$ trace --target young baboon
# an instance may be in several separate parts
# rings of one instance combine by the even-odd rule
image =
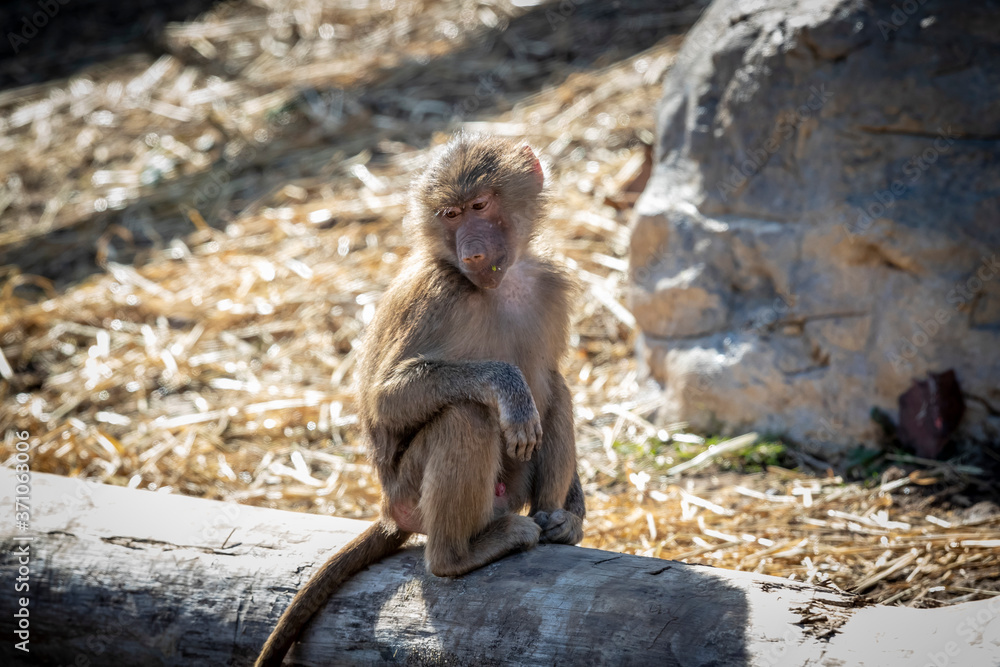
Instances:
[[[326,563],[295,596],[261,653],[257,666],[278,665],[308,619],[349,576],[400,548],[412,533],[427,534],[425,558],[429,571],[438,576],[458,576],[539,542],[575,544],[581,539],[585,502],[577,473],[571,396],[557,366],[566,351],[572,283],[562,268],[535,251],[533,242],[544,213],[544,174],[536,156],[528,145],[490,136],[460,134],[447,144],[413,185],[405,224],[416,245],[383,299],[367,332],[360,369],[360,420],[383,491],[380,518]],[[517,514],[528,505],[529,517]]]

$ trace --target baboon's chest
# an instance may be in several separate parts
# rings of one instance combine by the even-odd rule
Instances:
[[[480,319],[482,325],[475,328],[473,335],[464,341],[462,356],[470,359],[483,360],[499,360],[514,364],[526,371],[531,368],[547,366],[552,355],[551,347],[541,323],[524,313],[514,317],[504,313],[483,313]]]
[[[506,278],[500,289],[489,298],[480,300],[470,314],[478,321],[471,329],[474,334],[466,338],[463,345],[462,356],[469,359],[505,361],[519,367],[527,380],[539,409],[543,409],[548,397],[549,372],[558,364],[561,324],[555,320],[563,315],[546,304],[545,294],[530,277],[515,274]]]
[[[498,327],[495,333],[480,340],[470,357],[474,359],[504,361],[520,368],[525,377],[540,412],[543,411],[548,399],[549,390],[548,386],[550,370],[556,365],[555,355],[548,348],[547,342],[534,328],[507,321],[505,326]]]

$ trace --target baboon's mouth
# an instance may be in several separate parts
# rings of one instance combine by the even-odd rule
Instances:
[[[499,271],[494,273],[485,271],[477,273],[473,281],[477,286],[483,289],[496,289],[501,283],[504,275]]]
[[[467,277],[479,288],[488,290],[495,289],[500,285],[506,274],[506,258],[502,258],[496,262],[491,263],[481,270],[467,273]]]

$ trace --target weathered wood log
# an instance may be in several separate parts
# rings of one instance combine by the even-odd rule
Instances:
[[[1000,665],[1000,598],[930,611],[859,605],[854,597],[781,579],[568,546],[541,546],[455,579],[438,579],[425,572],[420,547],[409,548],[353,578],[318,614],[288,659],[298,665],[364,664],[663,665]],[[0,578],[11,588],[20,576],[30,589],[5,596],[0,616],[1,656],[36,664],[91,665],[248,665],[295,591],[327,556],[364,528],[364,522],[301,514],[100,485],[44,474],[31,475],[29,528],[19,531],[13,513],[17,494],[14,475],[0,470],[3,512]],[[27,634],[17,637],[20,604],[27,598]],[[14,646],[26,638],[28,654]]]

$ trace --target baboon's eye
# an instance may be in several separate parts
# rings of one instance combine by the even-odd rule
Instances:
[[[449,208],[444,210],[444,216],[450,219],[454,219],[454,218],[458,217],[459,213],[460,213],[459,209],[455,208]]]
[[[481,210],[485,208],[486,206],[486,202],[482,201],[478,201],[478,202],[473,203],[472,208],[475,210]]]

